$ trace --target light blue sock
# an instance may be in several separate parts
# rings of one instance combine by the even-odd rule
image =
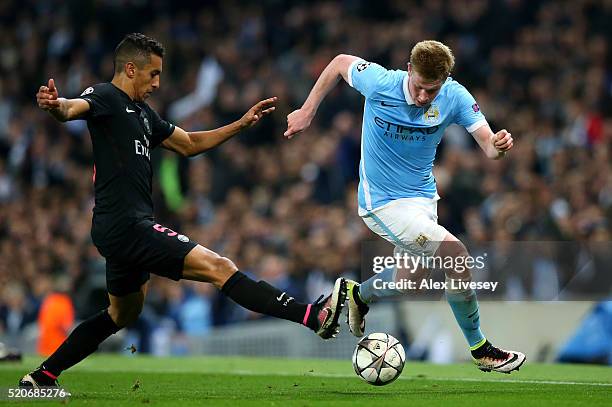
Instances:
[[[359,291],[359,295],[362,301],[369,303],[378,300],[382,298],[398,296],[401,292],[397,290],[375,288],[375,281],[380,280],[376,285],[380,287],[381,282],[395,282],[395,268],[387,268],[380,273],[373,276],[360,284]]]
[[[484,343],[486,339],[480,329],[479,312],[479,306],[474,289],[460,292],[446,290],[446,298],[454,314],[455,318],[472,350],[477,348]]]

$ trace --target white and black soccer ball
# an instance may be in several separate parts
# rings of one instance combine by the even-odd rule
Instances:
[[[361,339],[356,346],[353,356],[353,367],[358,376],[370,384],[380,386],[388,384],[394,381],[402,372],[405,362],[405,352],[399,341],[394,337],[385,333],[372,333]]]

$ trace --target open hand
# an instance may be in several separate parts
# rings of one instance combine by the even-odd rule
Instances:
[[[278,98],[277,97],[273,97],[261,101],[256,104],[252,107],[245,113],[241,119],[242,127],[248,128],[253,126],[264,116],[271,113],[275,110],[275,104]]]

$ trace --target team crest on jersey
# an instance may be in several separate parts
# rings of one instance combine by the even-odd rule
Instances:
[[[431,104],[427,111],[425,111],[424,116],[423,118],[426,123],[433,124],[437,124],[439,121],[440,114],[438,106],[434,104]]]
[[[94,88],[93,87],[89,87],[87,88],[82,92],[80,96],[84,96],[89,94],[93,92],[94,90]]]
[[[146,133],[149,135],[153,134],[152,133],[151,128],[149,121],[147,117],[143,115],[143,122],[145,129]]]

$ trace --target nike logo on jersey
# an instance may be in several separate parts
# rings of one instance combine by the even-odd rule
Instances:
[[[126,105],[126,112],[128,113],[132,113],[136,111],[134,110],[130,110]]]
[[[385,103],[387,102],[382,101],[381,104],[382,106],[389,107],[397,107],[400,105],[396,105]]]

